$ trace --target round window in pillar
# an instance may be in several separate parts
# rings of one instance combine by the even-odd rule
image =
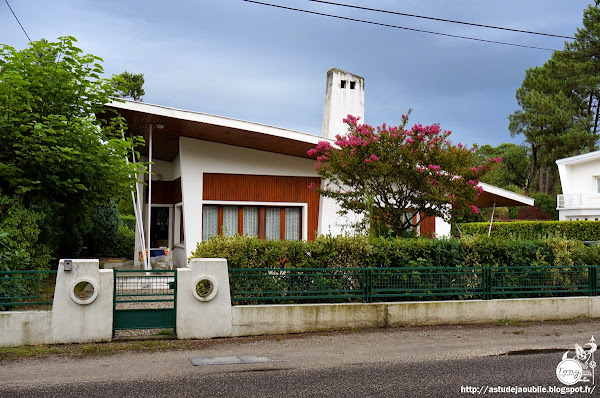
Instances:
[[[207,276],[201,276],[195,280],[192,287],[194,296],[200,301],[210,301],[216,296],[217,292],[217,284],[213,277]]]
[[[86,278],[82,278],[77,280],[73,283],[71,288],[70,293],[72,300],[81,305],[86,305],[92,303],[97,297],[99,292],[99,288],[97,284],[94,280]]]

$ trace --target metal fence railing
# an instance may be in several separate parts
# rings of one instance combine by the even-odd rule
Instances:
[[[400,267],[378,268],[290,268],[268,269],[237,268],[229,270],[232,304],[283,303],[332,302],[352,302],[399,301],[488,299],[499,298],[573,296],[594,296],[598,294],[596,265],[585,266],[495,267]]]
[[[51,309],[56,278],[57,270],[32,270],[28,271],[0,271],[0,311],[6,311],[12,309],[26,310],[29,309]]]

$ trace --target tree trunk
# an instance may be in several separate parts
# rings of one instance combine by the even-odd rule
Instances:
[[[535,174],[535,172],[537,161],[537,148],[533,143],[531,147],[532,151],[531,160],[531,164],[528,177],[527,178],[525,188],[525,195],[529,196],[531,185],[531,183]]]

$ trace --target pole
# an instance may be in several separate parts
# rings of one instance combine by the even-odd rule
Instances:
[[[489,228],[488,233],[488,238],[491,234],[491,231],[493,220],[494,215],[495,211],[496,202],[494,202],[493,207],[492,216],[491,216]]]
[[[150,261],[151,247],[150,237],[151,229],[151,208],[152,200],[151,202],[152,184],[151,180],[152,170],[152,153],[153,149],[152,134],[152,123],[149,126],[149,146],[148,159],[149,163],[148,168],[148,196],[147,221],[146,242],[148,246],[148,254],[145,265],[146,271],[151,269]]]

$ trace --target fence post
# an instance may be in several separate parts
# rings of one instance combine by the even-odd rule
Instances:
[[[588,268],[588,285],[589,295],[592,296],[597,296],[597,269],[596,265],[589,265]]]
[[[483,267],[485,268],[482,268],[482,282],[484,295],[484,299],[489,301],[492,297],[492,287],[491,268],[487,267]]]
[[[362,281],[363,285],[362,294],[362,303],[368,303],[372,301],[372,297],[371,296],[372,292],[371,279],[371,268],[363,268],[362,271]]]

